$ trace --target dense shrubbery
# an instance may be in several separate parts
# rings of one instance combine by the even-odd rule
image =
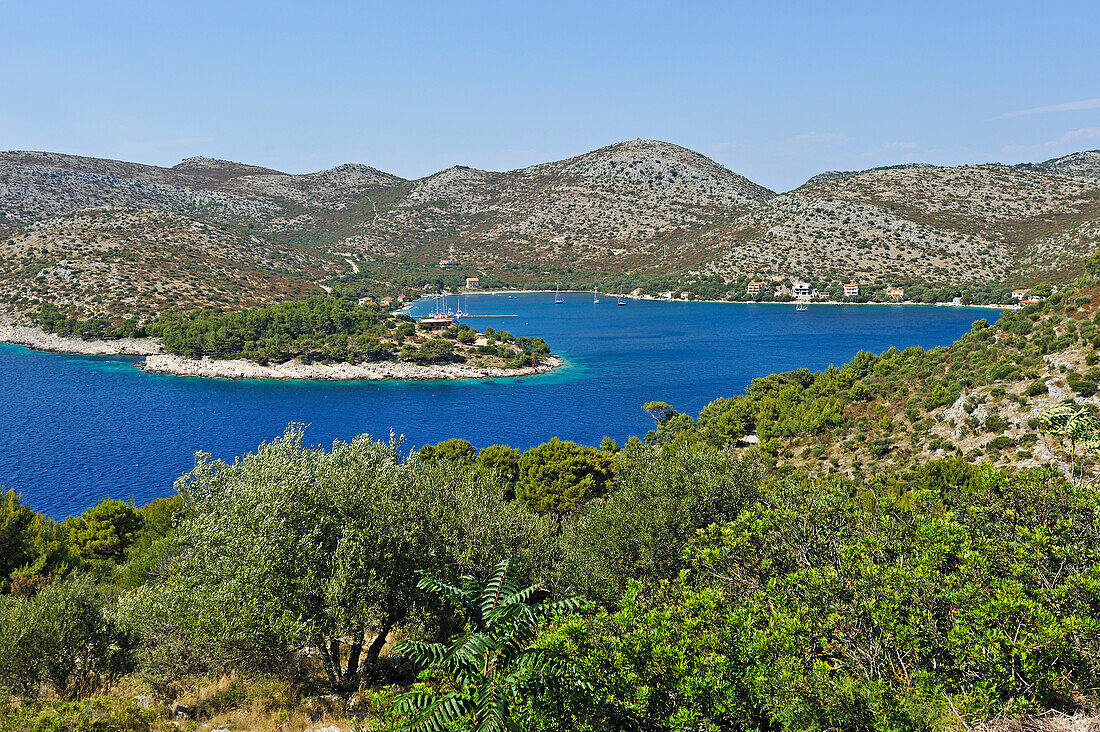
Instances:
[[[167,352],[188,358],[245,359],[261,363],[280,362],[298,358],[306,362],[351,362],[401,360],[422,364],[443,363],[467,360],[458,344],[472,348],[473,353],[500,358],[507,369],[535,365],[551,353],[549,347],[542,338],[518,337],[504,331],[487,330],[484,345],[472,347],[481,334],[462,323],[435,334],[419,332],[412,317],[391,313],[373,305],[361,306],[350,296],[335,294],[229,313],[165,314],[142,327],[126,320],[116,327],[105,320],[64,315],[55,305],[43,304],[33,321],[48,332],[88,339],[113,338],[150,335],[160,337]]]
[[[518,668],[512,720],[526,729],[930,729],[950,724],[956,712],[966,720],[1052,708],[1073,709],[1100,680],[1100,490],[1072,486],[1051,469],[1014,474],[950,459],[861,482],[842,477],[782,476],[750,458],[699,442],[670,446],[633,444],[599,456],[610,473],[604,496],[590,495],[550,521],[508,497],[527,459],[572,465],[572,450],[474,449],[455,439],[403,459],[394,446],[361,438],[328,451],[302,446],[300,430],[294,430],[232,466],[204,458],[177,486],[185,503],[172,510],[178,527],[161,536],[167,506],[137,510],[141,525],[123,549],[81,555],[87,525],[95,518],[123,533],[133,520],[113,503],[63,524],[69,555],[85,575],[50,582],[33,597],[7,597],[0,606],[0,676],[26,695],[50,688],[68,696],[93,690],[136,662],[150,678],[170,679],[186,673],[277,673],[294,679],[319,674],[332,688],[346,689],[387,672],[374,661],[389,630],[399,626],[406,638],[446,638],[463,627],[458,607],[441,602],[422,581],[426,573],[453,584],[465,573],[484,583],[502,558],[555,597],[584,596],[597,603],[589,611],[545,626],[537,645],[572,661],[569,682],[548,687]],[[146,581],[129,591],[124,568],[148,556],[159,556]],[[446,694],[448,681],[429,673],[423,692]],[[9,509],[20,530],[28,533],[35,516]],[[90,576],[120,589],[98,593]],[[483,683],[514,683],[495,675]]]
[[[42,303],[37,311],[31,314],[31,320],[45,331],[67,337],[73,337],[89,340],[108,339],[106,340],[131,337],[142,337],[146,335],[143,326],[130,319],[124,319],[116,325],[104,318],[83,318],[73,313],[64,313],[53,303]]]
[[[383,342],[387,338],[402,339],[399,329],[404,322],[410,326],[404,333],[411,334],[412,319],[405,316],[394,316],[372,306],[360,307],[354,300],[335,296],[316,296],[305,300],[223,314],[197,314],[189,316],[166,315],[147,327],[148,333],[161,337],[166,351],[190,358],[242,358],[263,363],[271,361],[282,362],[298,356],[306,360],[335,361],[384,360],[393,356],[393,345]]]
[[[666,581],[632,585],[618,610],[569,620],[545,634],[542,643],[581,660],[584,678],[607,693],[595,709],[588,699],[572,699],[561,729],[622,729],[622,719],[639,729],[927,729],[957,726],[956,712],[966,719],[1071,707],[1100,680],[1100,591],[1096,492],[1075,489],[1052,470],[1031,471],[1018,476],[956,464],[933,464],[904,480],[886,479],[861,486],[842,479],[785,481],[772,485],[764,498],[726,524],[710,528],[691,543],[689,570]]]
[[[845,435],[876,459],[899,457],[945,405],[961,402],[966,429],[987,434],[987,456],[1038,440],[1034,432],[1009,438],[1001,415],[959,398],[965,388],[985,384],[1038,396],[1049,388],[1034,373],[1042,354],[1098,338],[1095,321],[1045,318],[1068,302],[1056,295],[1048,305],[1005,314],[995,327],[981,321],[951,348],[860,353],[851,363],[814,374],[804,369],[754,380],[745,394],[713,401],[694,419],[656,401],[644,405],[656,424],[645,440],[589,447],[556,440],[523,451],[451,439],[403,456],[396,445],[363,437],[325,449],[304,446],[300,427],[230,465],[200,454],[195,469],[177,481],[178,496],[137,508],[109,500],[59,524],[32,512],[8,491],[0,509],[0,684],[22,695],[83,696],[132,668],[163,694],[184,674],[275,674],[285,685],[345,694],[409,676],[379,655],[392,632],[425,670],[395,713],[392,690],[377,693],[378,728],[403,724],[427,711],[461,731],[480,719],[528,730],[922,730],[965,727],[994,716],[1097,708],[1100,683],[1100,484],[1089,482],[1084,458],[1100,450],[1100,423],[1087,405],[1062,403],[1031,427],[1061,442],[1070,480],[1050,467],[1017,473],[966,462],[982,455],[882,466],[871,472],[799,471],[781,460],[802,439],[818,446]],[[233,707],[246,692],[231,682],[198,708],[201,715]],[[26,702],[16,710],[0,708],[31,725],[39,714],[61,719],[71,708]],[[134,709],[106,709],[122,729],[140,729],[148,720]],[[588,600],[581,613],[549,617],[548,608],[575,610]],[[759,447],[734,447],[755,432]]]

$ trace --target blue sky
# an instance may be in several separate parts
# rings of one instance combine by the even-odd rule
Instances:
[[[920,161],[947,164],[1041,160],[1100,144],[1100,2],[649,3],[645,2],[389,2],[0,2],[0,149],[48,150],[166,165],[197,153],[303,173],[345,162],[363,162],[406,177],[418,177],[458,163],[497,171],[565,157],[638,136],[666,140],[694,149],[768,187],[785,191],[821,171]]]

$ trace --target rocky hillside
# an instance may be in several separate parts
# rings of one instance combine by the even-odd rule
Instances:
[[[811,280],[918,281],[937,285],[983,283],[1030,284],[1040,280],[1068,281],[1088,253],[1100,246],[1100,179],[1066,172],[1086,170],[1089,152],[1041,164],[1033,169],[992,164],[955,167],[899,166],[856,173],[832,173],[816,177],[796,190],[772,198],[703,237],[721,243],[725,252],[698,272],[735,276],[739,274],[780,275]]]
[[[1022,169],[1064,175],[1079,176],[1095,178],[1100,178],[1100,149],[1075,153],[1058,158],[1051,159],[1041,163],[1026,163],[1015,166]]]
[[[454,167],[412,182],[358,163],[303,175],[208,158],[190,158],[171,168],[40,152],[0,152],[0,309],[11,316],[46,298],[100,315],[146,314],[167,308],[218,307],[225,309],[295,297],[340,279],[389,288],[478,274],[483,280],[517,285],[551,282],[583,286],[601,278],[722,276],[767,275],[823,280],[1025,283],[1065,276],[1100,239],[1100,181],[1095,151],[1028,166],[983,165],[948,168],[912,164],[861,172],[821,174],[797,190],[777,195],[697,153],[662,141],[635,139],[565,160],[502,173]]]

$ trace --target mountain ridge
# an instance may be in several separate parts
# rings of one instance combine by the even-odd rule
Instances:
[[[717,292],[737,278],[766,277],[874,282],[917,281],[939,286],[984,282],[1012,284],[1067,276],[1100,241],[1100,178],[1091,174],[1100,154],[1090,150],[1034,164],[946,166],[911,164],[856,171],[822,173],[794,190],[777,194],[693,150],[663,141],[636,138],[563,159],[500,172],[457,165],[411,181],[357,162],[310,173],[290,174],[263,167],[196,156],[169,168],[47,152],[0,152],[0,312],[20,313],[44,299],[91,313],[117,317],[119,300],[226,309],[257,300],[241,290],[266,280],[295,283],[282,292],[262,288],[261,303],[343,281],[389,291],[474,276],[503,285],[575,284],[646,282],[685,288],[705,278]],[[180,284],[178,267],[165,265],[164,238],[193,263],[191,280]],[[212,259],[216,240],[237,258],[232,276]],[[63,259],[70,279],[50,279]],[[157,236],[161,224],[171,235]]]

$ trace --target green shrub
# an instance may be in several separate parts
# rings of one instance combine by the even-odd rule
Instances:
[[[516,491],[517,498],[531,510],[540,514],[565,514],[580,506],[587,500],[604,492],[613,473],[610,459],[596,448],[581,446],[573,442],[553,438],[548,442],[527,450],[522,455],[519,462],[519,478]]]
[[[1097,391],[1097,383],[1094,381],[1082,379],[1075,380],[1071,378],[1068,382],[1069,387],[1075,392],[1086,398],[1093,396]]]
[[[1048,388],[1046,382],[1040,379],[1035,379],[1028,387],[1026,391],[1027,396],[1032,397],[1048,393]]]
[[[116,626],[104,609],[104,602],[94,584],[85,576],[48,585],[31,598],[0,596],[0,686],[24,695],[35,696],[41,684],[49,686],[59,695],[70,698],[87,694],[112,681],[131,667],[131,641]]]
[[[156,714],[150,710],[142,710],[134,700],[95,696],[78,702],[53,700],[25,701],[16,706],[0,695],[0,732],[150,732],[155,728]]]

